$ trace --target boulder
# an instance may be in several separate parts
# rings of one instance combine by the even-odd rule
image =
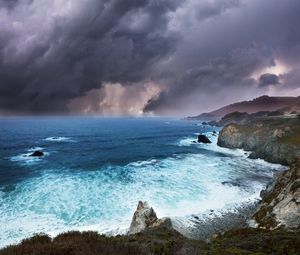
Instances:
[[[208,138],[207,136],[201,134],[199,135],[198,136],[198,142],[201,143],[211,143],[211,142]]]
[[[40,157],[44,155],[45,154],[41,151],[35,151],[29,156],[34,157]]]
[[[156,214],[152,207],[149,206],[147,202],[145,202],[139,201],[138,204],[137,208],[133,216],[131,224],[128,233],[129,235],[138,233],[143,231],[147,229],[148,228],[159,227],[163,227],[172,228],[172,224],[170,219],[169,218],[165,218],[159,219]]]

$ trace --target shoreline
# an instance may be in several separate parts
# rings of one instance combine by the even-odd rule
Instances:
[[[179,217],[171,218],[173,226],[173,228],[186,237],[195,240],[209,241],[214,235],[222,233],[231,230],[233,230],[245,227],[249,227],[249,222],[252,216],[258,208],[259,201],[251,201],[248,203],[244,203],[230,210],[217,213],[212,212],[211,214],[205,215],[202,219],[196,215],[192,215],[188,217],[194,218],[194,225],[187,228],[183,226],[185,224],[182,224]]]
[[[218,233],[227,231],[233,229],[237,229],[241,227],[248,227],[248,222],[255,211],[258,207],[258,203],[259,197],[256,198],[257,201],[249,201],[248,205],[245,201],[244,203],[225,211],[225,210],[207,214],[202,213],[203,218],[193,214],[184,216],[178,216],[170,217],[174,225],[174,229],[176,230],[184,236],[191,239],[198,240],[209,240],[214,235]],[[93,227],[84,227],[72,228],[66,232],[62,231],[49,233],[47,234],[53,239],[63,233],[71,231],[78,231],[82,232],[89,231],[95,231],[99,234],[109,237],[117,236],[118,235],[127,236],[127,232],[129,228],[129,224],[126,228],[121,228],[113,229],[106,231],[98,231],[97,228],[98,224]],[[180,218],[188,218],[190,219],[194,217],[193,222],[195,224],[193,227],[189,226],[184,226],[180,220]],[[21,242],[19,241],[4,246],[0,248],[1,249],[11,245],[15,245]],[[250,153],[242,149],[238,149],[243,153]],[[274,179],[274,175],[270,181],[271,183]],[[236,149],[229,149],[230,151],[234,151]],[[216,144],[215,145],[219,147],[223,148]],[[35,234],[27,237],[29,238]],[[262,160],[265,162],[270,163],[264,160]],[[206,133],[212,133],[210,131]],[[218,133],[217,136],[218,139]]]

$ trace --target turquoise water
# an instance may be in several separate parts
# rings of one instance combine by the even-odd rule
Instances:
[[[196,122],[190,122],[173,119],[149,118],[106,119],[102,118],[72,118],[0,118],[0,247],[16,242],[35,233],[44,232],[52,235],[69,230],[94,230],[108,234],[125,233],[130,223],[132,215],[139,200],[147,200],[155,209],[159,217],[169,216],[173,217],[204,213],[211,210],[229,210],[242,203],[257,199],[260,191],[272,176],[273,172],[282,169],[281,166],[269,164],[261,160],[249,160],[242,150],[232,150],[221,148],[216,145],[217,137],[211,132],[219,129],[201,125]],[[198,133],[206,133],[214,143],[211,144],[197,144],[193,143]],[[43,150],[46,155],[41,158],[29,157],[30,153],[37,149]],[[235,185],[224,185],[226,181]]]

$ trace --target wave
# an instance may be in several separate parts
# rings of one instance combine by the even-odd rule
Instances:
[[[44,158],[50,154],[49,152],[44,152],[44,149],[45,148],[39,147],[32,147],[27,150],[27,152],[19,154],[19,155],[14,156],[10,157],[10,160],[13,162],[17,162],[23,165],[30,165],[35,164],[41,162]],[[29,156],[35,151],[43,151],[44,153],[44,155],[43,157],[35,157]]]
[[[56,142],[74,142],[76,141],[69,137],[58,137],[54,136],[56,137],[49,137],[44,139],[45,141]]]
[[[234,156],[236,152],[232,152],[233,157],[221,157],[203,153],[195,154],[179,155],[159,160],[151,159],[144,161],[132,162],[124,166],[104,166],[93,172],[85,171],[56,171],[46,170],[39,176],[19,182],[13,190],[0,195],[0,237],[2,246],[17,242],[35,233],[42,232],[52,235],[71,230],[93,230],[110,235],[126,232],[130,224],[133,213],[139,200],[146,200],[153,206],[159,217],[182,217],[186,219],[186,223],[190,224],[190,214],[206,214],[213,210],[217,212],[224,210],[230,210],[240,204],[255,200],[275,171],[283,170],[283,166],[271,164],[257,160],[250,160],[243,153]],[[243,185],[238,186],[221,184],[229,181],[233,181]],[[215,144],[205,145],[194,145],[216,150]]]

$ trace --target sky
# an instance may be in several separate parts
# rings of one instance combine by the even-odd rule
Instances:
[[[0,0],[0,115],[86,114],[109,116],[154,116],[158,115],[173,116],[193,115],[212,110],[233,102],[252,99],[261,95],[280,96],[300,96],[300,0],[123,0]]]

